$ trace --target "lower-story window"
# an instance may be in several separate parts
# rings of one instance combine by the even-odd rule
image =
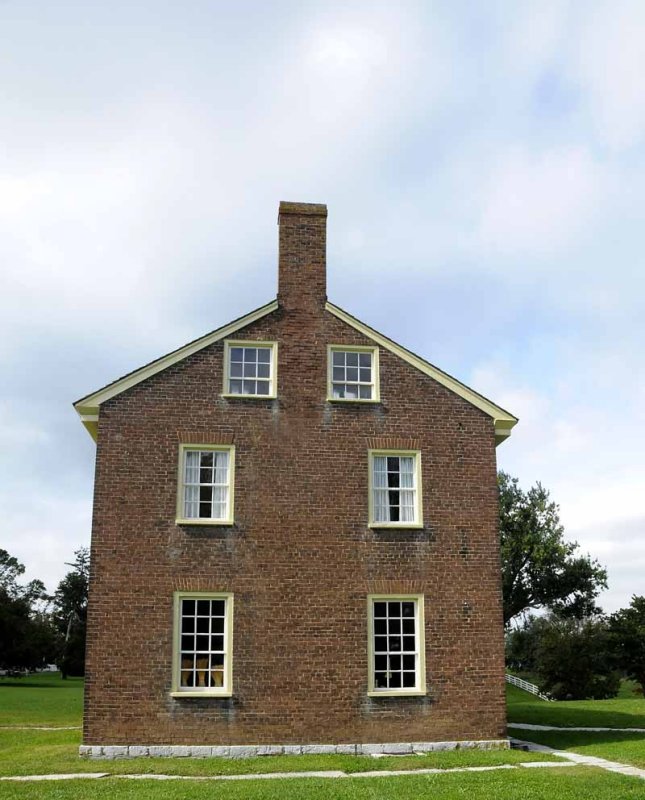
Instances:
[[[174,655],[172,691],[174,695],[211,695],[230,696],[232,691],[232,641],[233,595],[228,593],[176,592],[174,596]]]
[[[425,669],[424,648],[423,595],[372,595],[368,598],[369,660],[369,673],[368,691],[369,695],[400,695],[425,693]]]

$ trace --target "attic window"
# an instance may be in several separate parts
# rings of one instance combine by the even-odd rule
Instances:
[[[378,349],[374,347],[366,347],[334,345],[330,345],[328,356],[328,399],[334,401],[365,402],[377,402],[379,398],[378,363]]]
[[[273,342],[252,342],[226,341],[225,346],[225,379],[224,396],[268,398],[274,398],[276,394],[276,355],[277,345]]]

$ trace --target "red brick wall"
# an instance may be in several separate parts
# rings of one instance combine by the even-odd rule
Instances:
[[[84,740],[86,744],[228,744],[376,742],[492,738],[505,736],[504,673],[493,420],[387,351],[380,350],[381,403],[354,405],[326,402],[327,343],[372,344],[325,310],[319,290],[316,301],[290,304],[241,331],[236,337],[278,341],[278,398],[274,400],[225,399],[221,396],[223,343],[216,343],[101,406],[97,455]],[[172,698],[172,598],[177,589],[234,592],[233,698]],[[424,593],[427,695],[422,697],[367,697],[367,597],[368,593]],[[229,527],[176,526],[178,442],[187,438],[236,443],[235,524]],[[414,441],[423,454],[423,530],[374,530],[367,527],[368,449],[375,439]]]

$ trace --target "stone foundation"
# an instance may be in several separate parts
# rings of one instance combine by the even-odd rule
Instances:
[[[153,745],[149,746],[133,745],[80,745],[79,755],[86,758],[111,760],[122,758],[149,757],[177,757],[208,758],[212,757],[243,758],[272,755],[342,754],[347,755],[400,755],[464,749],[502,750],[511,747],[508,739],[399,743],[317,745],[245,745],[217,746],[191,745],[182,746],[174,745]]]

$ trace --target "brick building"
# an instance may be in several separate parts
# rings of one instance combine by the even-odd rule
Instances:
[[[419,743],[505,740],[504,673],[495,445],[508,437],[517,418],[326,300],[326,206],[281,202],[279,216],[279,291],[274,301],[83,398],[74,405],[97,443],[83,752],[91,755],[192,752],[196,754],[297,751],[307,744],[350,752]]]

